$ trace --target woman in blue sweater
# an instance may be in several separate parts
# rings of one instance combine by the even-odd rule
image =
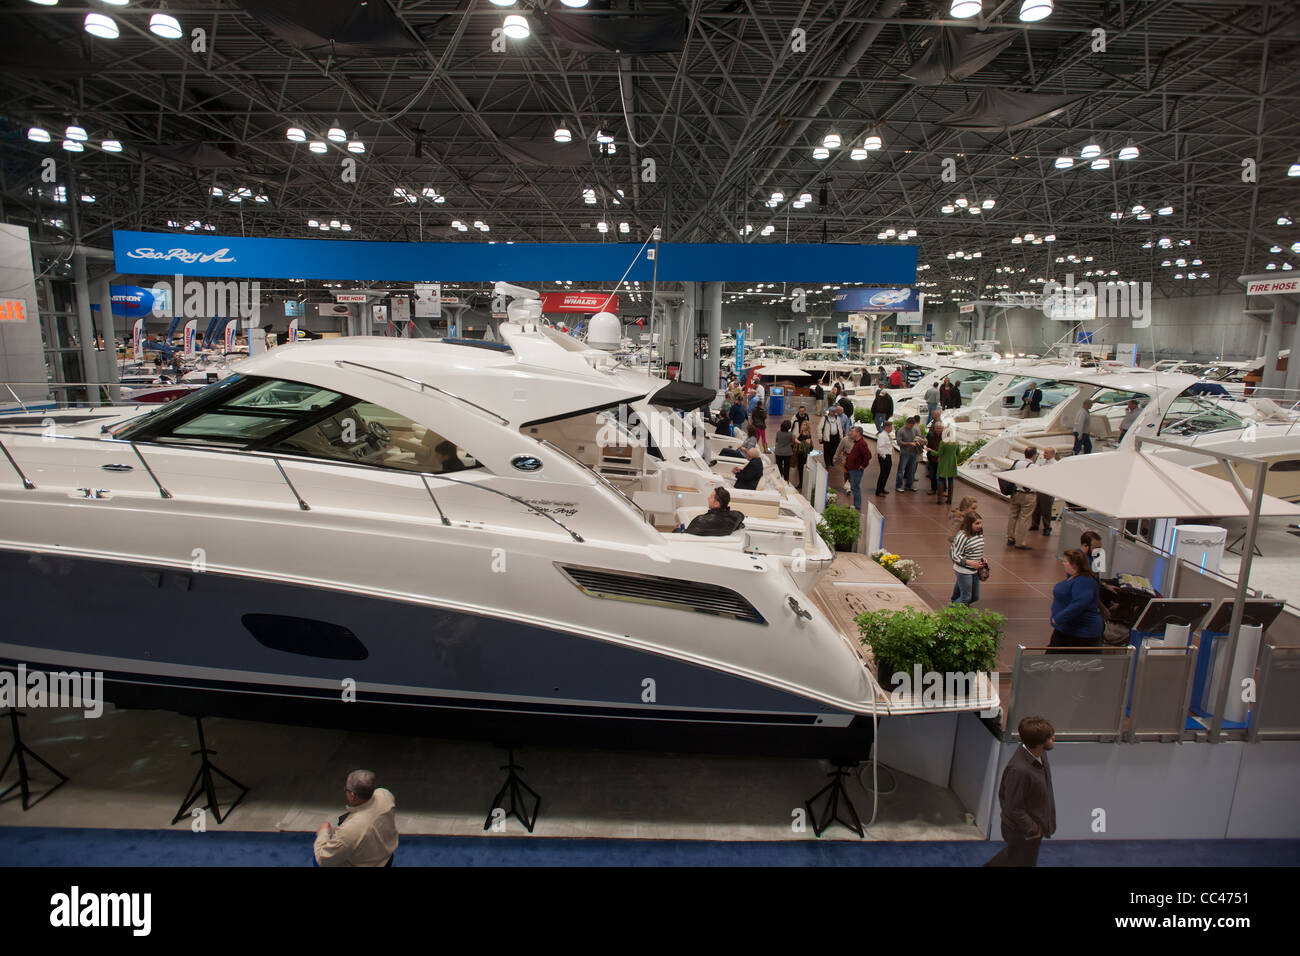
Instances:
[[[1065,552],[1062,562],[1068,576],[1054,587],[1050,621],[1054,629],[1049,644],[1053,647],[1101,647],[1104,626],[1099,610],[1099,582],[1092,572],[1087,557],[1076,548]]]

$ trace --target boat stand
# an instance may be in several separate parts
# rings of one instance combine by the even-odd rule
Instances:
[[[20,789],[23,812],[25,812],[66,783],[70,779],[38,755],[22,740],[18,718],[27,716],[11,706],[8,713],[14,744],[0,771],[0,781],[2,781],[11,763],[16,762],[19,778],[17,782],[0,791],[0,802],[15,789]],[[58,782],[32,800],[31,777],[27,763],[28,758],[32,759],[58,778]]]
[[[202,807],[211,810],[218,825],[224,821],[248,792],[248,788],[214,765],[209,759],[209,754],[216,754],[215,750],[207,749],[201,716],[195,716],[200,747],[191,753],[200,756],[200,767],[184,801],[171,822],[173,825],[190,815],[190,812],[200,797],[207,797]],[[214,773],[239,789],[239,794],[229,806],[223,815],[217,795],[213,777]]]
[[[503,822],[513,816],[518,819],[530,834],[534,831],[541,800],[541,796],[523,781],[518,772],[526,768],[514,763],[513,748],[508,748],[508,763],[500,768],[508,771],[506,779],[494,798],[482,829],[487,832],[493,826],[495,814],[500,810],[504,812]],[[508,804],[502,803],[508,792],[509,798]],[[531,811],[529,807],[529,798],[531,798]]]
[[[819,837],[834,823],[838,823],[847,828],[852,830],[861,838],[865,838],[865,832],[855,807],[845,787],[845,781],[851,771],[859,765],[856,761],[852,763],[834,763],[835,769],[829,774],[831,781],[804,803],[813,823],[815,835]],[[824,813],[818,813],[816,806],[821,799],[825,801]],[[840,815],[841,802],[847,811],[850,818],[846,819]]]

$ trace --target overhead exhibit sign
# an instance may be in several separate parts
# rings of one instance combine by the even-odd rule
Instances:
[[[626,281],[651,282],[657,263],[639,243],[580,243],[372,242],[361,240],[259,238],[165,234],[114,230],[115,269],[123,275],[173,275],[179,271],[187,276],[322,279],[350,278],[371,281],[420,281],[437,274],[471,282],[548,282],[559,276],[576,281],[608,281],[626,275]],[[909,245],[819,244],[750,243],[660,244],[657,260],[658,280],[663,281],[734,281],[908,284],[916,280],[917,247]]]
[[[1250,281],[1247,286],[1247,295],[1279,294],[1290,293],[1300,293],[1300,279],[1267,279]]]
[[[371,297],[363,293],[359,294],[353,293],[335,293],[334,297],[337,302],[344,303],[360,303],[364,304]]]
[[[896,317],[896,323],[900,326],[914,326],[918,327],[923,324],[924,302],[924,293],[917,295],[918,303],[918,308],[914,311],[900,311]]]
[[[155,305],[155,294],[150,290],[135,286],[113,285],[110,288],[111,307],[114,315],[135,318],[151,315]]]
[[[917,312],[920,308],[918,294],[914,288],[854,288],[837,290],[834,296],[834,311],[876,313],[899,312]]]
[[[545,292],[541,296],[543,313],[587,313],[592,314],[604,311],[617,313],[619,309],[619,296],[604,293]]]
[[[975,312],[975,303],[963,303],[959,305],[959,313],[963,314]]]

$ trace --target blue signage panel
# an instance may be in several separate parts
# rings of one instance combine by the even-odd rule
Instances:
[[[559,278],[599,282],[616,281],[631,266],[627,281],[652,281],[655,263],[637,243],[419,243],[233,237],[166,234],[114,230],[115,267],[121,274],[227,278],[274,278],[424,281],[447,277],[462,281],[546,282]],[[730,244],[661,244],[658,253],[659,281],[705,281],[827,283],[855,282],[914,283],[918,247],[904,245],[734,243]]]
[[[112,285],[110,289],[111,305],[113,314],[132,318],[136,318],[149,315],[153,310],[155,302],[154,294],[151,290],[134,286]]]
[[[735,336],[735,374],[740,377],[743,367],[743,360],[745,341],[745,329],[737,329]]]
[[[837,334],[837,349],[842,354],[847,354],[849,348],[850,330],[846,329],[840,329]]]
[[[918,294],[914,288],[902,287],[898,288],[854,288],[837,290],[834,296],[834,311],[883,313],[894,312],[920,312],[920,306]]]

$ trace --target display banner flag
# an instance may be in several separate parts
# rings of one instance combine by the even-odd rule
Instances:
[[[441,318],[441,298],[440,283],[414,283],[415,304],[414,315],[418,317],[429,318]]]
[[[144,355],[143,342],[143,333],[144,321],[142,317],[136,321],[133,327],[132,337],[133,345],[133,357],[138,360],[143,359]]]
[[[924,302],[924,293],[917,296],[918,302],[918,308],[914,311],[900,311],[896,316],[896,324],[900,326],[911,326],[918,327],[923,324]]]
[[[290,321],[288,329],[287,342],[291,344],[297,342],[299,333],[299,323],[297,318],[295,318]]]
[[[849,346],[850,330],[846,329],[840,329],[837,334],[837,350],[843,355],[848,354]]]
[[[743,363],[745,340],[745,329],[737,329],[735,336],[735,371],[738,377],[743,369]]]
[[[374,324],[387,324],[389,320],[388,317],[388,305],[376,305],[371,306],[372,320]]]
[[[236,338],[238,330],[238,322],[232,320],[226,325],[224,335],[224,351],[228,353],[234,351]]]
[[[551,243],[385,242],[172,234],[114,230],[115,269],[122,275],[171,275],[181,271],[186,277],[340,279],[423,282],[431,273],[473,282],[551,282],[558,277],[585,282],[607,282],[626,275],[626,281],[651,282],[657,265],[658,281],[793,282],[907,284],[915,282],[918,248],[913,245],[738,243],[661,243],[655,260],[642,253],[640,243]]]
[[[184,352],[188,355],[193,355],[197,350],[197,319],[190,319],[184,327],[183,334]]]
[[[914,288],[896,287],[898,288],[853,288],[837,290],[834,295],[834,310],[844,312],[869,312],[873,313],[892,312],[916,312],[920,310],[918,294]]]
[[[606,293],[544,292],[541,295],[543,313],[584,313],[593,314],[605,311],[617,314],[619,310],[619,296]]]

